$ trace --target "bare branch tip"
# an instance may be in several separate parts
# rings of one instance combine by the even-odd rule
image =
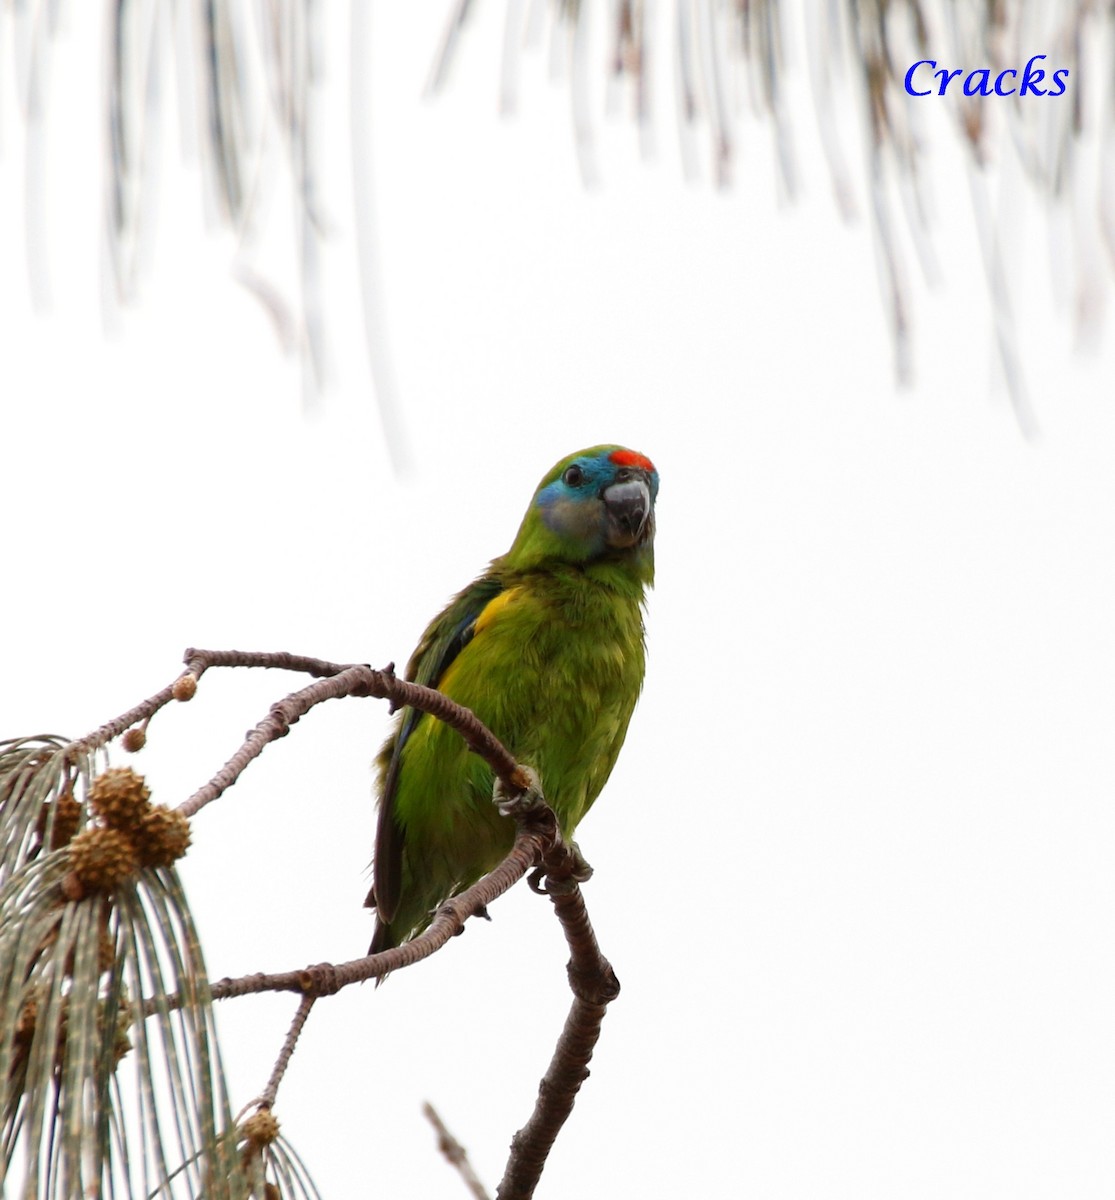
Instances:
[[[433,1128],[438,1137],[438,1149],[452,1166],[456,1169],[475,1200],[489,1200],[489,1194],[479,1179],[469,1161],[467,1152],[448,1129],[435,1109],[428,1101],[423,1101],[422,1112]]]

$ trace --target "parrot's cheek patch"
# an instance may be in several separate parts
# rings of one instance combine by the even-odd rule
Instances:
[[[573,501],[568,499],[561,499],[543,508],[543,520],[549,529],[563,537],[579,540],[589,545],[594,542],[599,546],[601,506],[598,500]]]

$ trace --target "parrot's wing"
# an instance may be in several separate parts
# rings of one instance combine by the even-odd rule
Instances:
[[[406,677],[413,682],[436,688],[453,661],[473,637],[477,620],[486,607],[503,589],[503,582],[494,575],[484,575],[458,594],[425,631],[407,667]],[[401,887],[403,832],[394,816],[394,805],[402,759],[403,747],[424,714],[407,706],[393,739],[389,763],[385,774],[380,802],[373,863],[373,887],[366,903],[375,907],[381,924],[390,923],[397,909]]]

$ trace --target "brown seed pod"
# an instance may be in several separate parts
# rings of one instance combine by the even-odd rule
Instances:
[[[64,901],[71,902],[80,902],[86,896],[86,889],[76,874],[71,870],[61,881],[60,888]]]
[[[121,739],[121,743],[125,751],[132,753],[136,752],[142,749],[146,743],[146,733],[144,728],[137,726],[126,731]]]
[[[82,811],[81,805],[70,791],[66,791],[55,800],[54,824],[51,834],[50,846],[52,850],[68,844],[78,830]]]
[[[21,1044],[29,1046],[33,1037],[38,1015],[38,1002],[36,998],[32,997],[25,1002],[20,1012],[15,1028],[15,1040]]]
[[[128,832],[132,831],[149,808],[150,792],[141,776],[130,767],[109,768],[95,779],[89,790],[89,803],[91,808],[109,827]]]
[[[278,1137],[280,1126],[278,1120],[268,1108],[260,1108],[241,1124],[239,1132],[251,1146],[258,1147],[270,1144]]]
[[[83,894],[110,891],[135,874],[139,864],[133,842],[123,833],[113,828],[90,828],[77,835],[69,845],[73,875]]]
[[[172,686],[172,695],[177,701],[186,702],[193,698],[197,689],[197,678],[192,674],[188,673],[179,677]]]
[[[191,840],[189,820],[182,814],[163,805],[154,805],[144,814],[133,834],[140,864],[145,867],[168,867],[185,855]]]
[[[81,805],[74,797],[72,791],[67,790],[50,802],[44,803],[40,812],[36,827],[36,833],[40,844],[46,841],[46,833],[49,826],[51,831],[50,836],[49,849],[53,850],[67,844],[79,828],[81,813]]]

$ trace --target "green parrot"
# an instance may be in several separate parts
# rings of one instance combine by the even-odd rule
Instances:
[[[406,669],[407,679],[436,688],[478,715],[520,763],[533,768],[567,840],[597,797],[613,769],[642,685],[645,665],[643,594],[653,581],[654,506],[660,478],[646,456],[616,445],[601,445],[562,458],[541,480],[510,549],[453,599],[427,627]],[[377,758],[379,807],[371,890],[365,903],[378,915],[370,953],[397,946],[424,930],[439,905],[495,867],[513,845],[515,827],[493,804],[493,771],[448,725],[405,707]]]

